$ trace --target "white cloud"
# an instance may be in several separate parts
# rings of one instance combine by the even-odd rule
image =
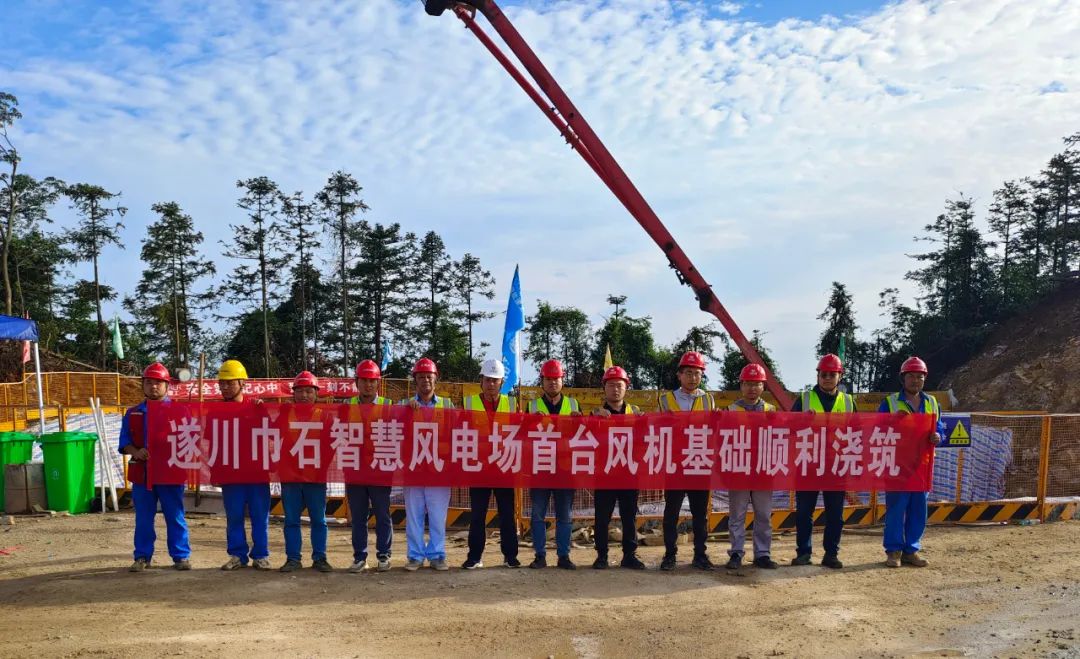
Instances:
[[[784,21],[768,26],[739,21],[738,3],[706,4],[598,1],[511,6],[506,12],[576,103],[746,331],[761,328],[793,383],[808,380],[819,326],[815,319],[833,279],[850,284],[864,326],[875,327],[877,290],[902,283],[911,237],[960,189],[984,204],[1001,180],[1035,172],[1080,121],[1080,46],[1075,38],[1080,3],[1058,0],[902,1],[855,20]],[[126,194],[129,248],[106,275],[128,291],[138,274],[137,246],[152,203],[174,198],[193,215],[210,240],[227,239],[227,223],[237,221],[235,180],[265,173],[289,190],[315,191],[333,169],[346,168],[361,180],[375,221],[399,221],[410,230],[437,229],[455,253],[473,252],[498,275],[501,299],[516,261],[521,263],[525,300],[541,297],[599,314],[610,291],[629,295],[631,313],[653,316],[661,340],[673,341],[692,323],[706,323],[688,290],[679,291],[663,256],[489,55],[453,17],[429,18],[414,1],[322,2],[253,5],[241,2],[165,3],[97,10],[82,19],[87,34],[110,34],[104,46],[68,56],[6,54],[0,67],[5,87],[20,97],[26,117],[17,136],[30,172],[97,182]],[[497,345],[501,319],[482,328],[486,339]]]

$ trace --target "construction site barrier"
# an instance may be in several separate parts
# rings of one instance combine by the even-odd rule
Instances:
[[[970,447],[938,449],[929,515],[930,524],[989,523],[1032,520],[1051,521],[1077,517],[1080,498],[1080,414],[1004,413],[971,413],[972,441]],[[102,399],[113,479],[122,483],[125,459],[113,450],[123,410],[142,400],[140,378],[110,374],[76,373],[43,373],[46,394],[45,431],[94,431],[88,401],[93,395]],[[0,430],[36,429],[38,422],[36,393],[31,380],[0,385]],[[854,527],[880,524],[884,517],[884,496],[876,492],[848,492],[845,523]],[[645,528],[659,525],[665,503],[663,490],[642,490],[639,495],[639,524]],[[794,529],[794,492],[774,492],[772,524],[776,530]],[[715,491],[710,499],[709,530],[718,534],[728,531],[727,492]],[[466,525],[471,515],[468,488],[452,488],[448,525]],[[327,516],[342,519],[350,517],[342,483],[332,483],[328,488]],[[577,490],[572,508],[575,525],[589,525],[593,517],[593,492]],[[396,401],[414,394],[410,380],[384,379],[383,395]],[[438,394],[456,399],[479,392],[479,385],[468,383],[439,383]],[[577,398],[585,411],[601,403],[602,390],[564,388],[564,394]],[[517,491],[515,512],[520,530],[528,531],[531,510],[528,491]],[[631,391],[627,400],[647,411],[657,411],[657,391]],[[404,526],[404,504],[400,488],[392,495],[392,518],[396,526]],[[875,410],[885,393],[855,394],[860,409]],[[719,407],[736,399],[737,392],[714,392]],[[521,387],[520,399],[523,403],[541,394],[539,388]],[[489,528],[499,527],[494,500],[486,516]],[[947,392],[935,392],[943,410],[953,409]],[[275,485],[272,514],[284,514]],[[753,513],[747,512],[746,524],[752,525]]]

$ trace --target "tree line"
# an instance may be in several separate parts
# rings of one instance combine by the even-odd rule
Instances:
[[[975,200],[962,194],[945,202],[944,208],[913,240],[929,249],[909,255],[915,265],[904,277],[915,284],[919,294],[912,305],[902,302],[897,288],[887,288],[879,294],[878,305],[887,323],[880,329],[860,338],[854,316],[854,298],[844,285],[834,281],[827,307],[819,318],[827,324],[817,344],[819,354],[839,351],[842,339],[847,352],[847,379],[855,390],[887,390],[894,387],[901,362],[911,355],[921,355],[932,366],[928,383],[934,386],[951,370],[966,363],[981,348],[995,328],[1056,291],[1062,283],[1080,278],[1080,132],[1063,139],[1064,150],[1052,156],[1038,174],[1004,182],[993,192],[983,223],[976,217]]]
[[[38,322],[43,348],[103,369],[116,367],[108,351],[109,320],[102,316],[102,302],[119,300],[132,319],[123,324],[127,371],[161,357],[169,367],[193,366],[202,351],[215,363],[226,356],[243,360],[253,377],[286,377],[306,368],[320,375],[347,374],[363,358],[381,359],[385,343],[393,344],[388,376],[404,376],[418,356],[435,358],[445,379],[474,380],[487,345],[474,339],[476,325],[494,316],[481,303],[494,297],[495,279],[474,254],[452,257],[437,232],[405,232],[398,223],[369,222],[361,185],[349,172],[335,171],[317,193],[289,192],[265,175],[237,181],[237,206],[245,216],[217,252],[231,260],[226,272],[209,253],[192,217],[175,201],[155,203],[140,253],[145,268],[133,291],[124,293],[102,276],[100,258],[106,246],[124,248],[119,236],[128,209],[120,204],[120,194],[89,183],[70,184],[53,177],[36,178],[26,173],[8,130],[21,118],[16,97],[0,91],[0,221],[2,225],[0,269],[7,315],[28,315]],[[1036,175],[1003,183],[995,192],[982,228],[976,220],[973,199],[959,194],[914,239],[930,249],[910,255],[916,265],[905,275],[920,291],[913,304],[903,303],[895,287],[880,292],[878,303],[886,325],[864,337],[855,321],[854,300],[844,284],[835,281],[821,319],[825,325],[816,353],[839,352],[846,358],[848,387],[858,390],[891,389],[901,361],[915,353],[932,362],[931,383],[972,356],[996,326],[1043,298],[1080,268],[1080,135],[1065,138],[1065,147]],[[625,295],[614,293],[606,298],[614,310],[595,328],[583,310],[539,300],[536,312],[527,318],[525,359],[537,366],[550,357],[564,362],[570,386],[598,386],[606,350],[629,372],[634,387],[675,387],[676,362],[685,350],[698,350],[722,366],[709,387],[735,388],[745,359],[715,325],[693,327],[673,345],[661,346],[654,339],[650,318],[630,316]],[[65,200],[79,219],[74,229],[51,231],[50,209]],[[759,331],[751,339],[770,367],[777,372]],[[92,280],[72,277],[73,265],[91,263]]]

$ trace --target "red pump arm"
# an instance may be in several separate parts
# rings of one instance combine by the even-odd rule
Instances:
[[[767,373],[766,385],[782,409],[789,410],[793,402],[791,395],[781,386],[753,346],[715,295],[709,285],[566,94],[495,2],[491,0],[425,0],[425,10],[436,17],[450,8],[495,57],[601,179],[665,254],[681,283],[691,286],[701,309],[715,316],[749,362],[763,365]],[[476,10],[484,15],[536,83],[535,88],[486,34],[474,20]]]

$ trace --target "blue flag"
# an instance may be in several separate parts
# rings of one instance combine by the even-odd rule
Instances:
[[[518,268],[516,265],[507,308],[502,345],[502,359],[506,374],[501,393],[507,394],[519,383],[518,360],[518,334],[525,326],[525,320],[522,303]]]
[[[384,339],[382,345],[382,350],[380,370],[384,371],[388,366],[392,358],[391,345],[389,339]]]

